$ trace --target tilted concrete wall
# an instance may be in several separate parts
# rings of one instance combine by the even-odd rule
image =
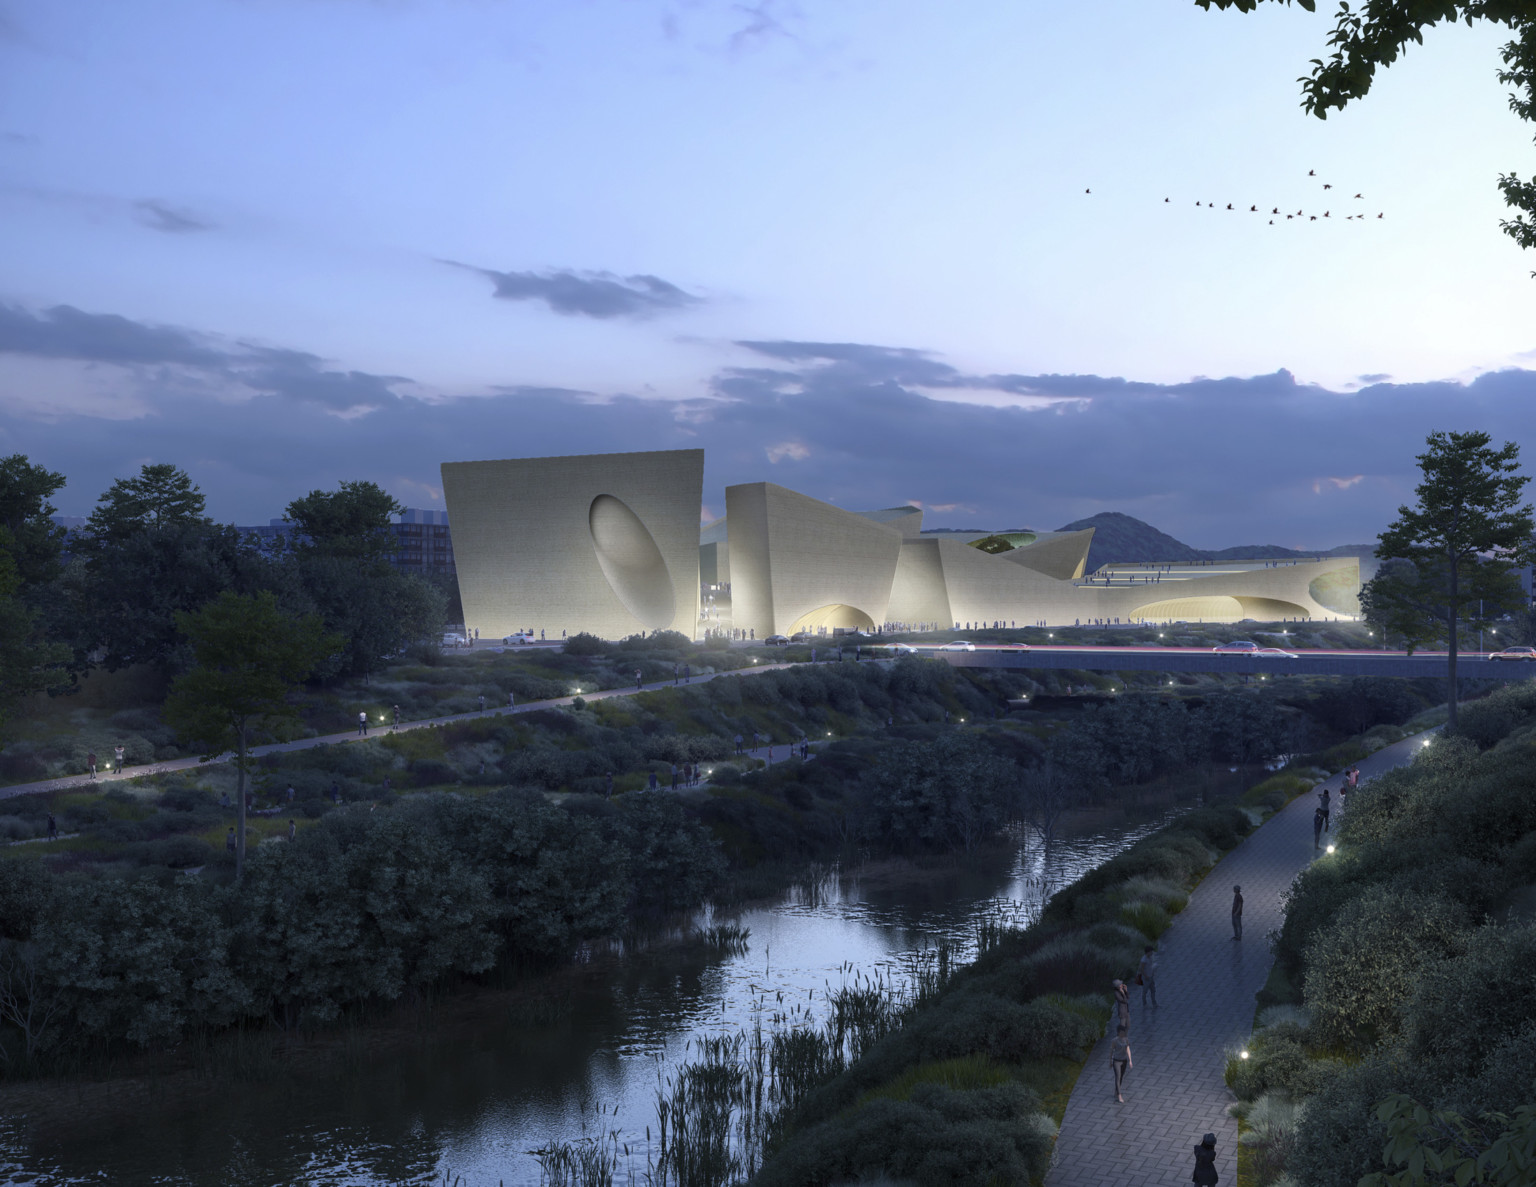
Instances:
[[[694,639],[699,631],[699,512],[702,499],[703,450],[678,450],[635,453],[444,463],[441,468],[466,623],[486,637],[500,637],[527,626],[558,638],[562,630],[619,638],[642,631],[674,629]]]
[[[828,605],[848,605],[868,616],[874,625],[885,621],[903,535],[902,531],[768,482],[726,487],[726,497],[732,591],[732,623],[735,628],[755,631],[757,637],[786,632],[804,615]]]

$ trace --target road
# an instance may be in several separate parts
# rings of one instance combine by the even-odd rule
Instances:
[[[1004,645],[976,644],[975,651],[944,651],[939,645],[915,647],[918,655],[942,659],[956,667],[1006,669],[1069,669],[1111,671],[1154,671],[1259,675],[1395,676],[1400,677],[1445,676],[1446,653],[1421,651],[1410,656],[1400,651],[1362,650],[1292,650],[1285,656],[1250,656],[1238,653],[1215,653],[1208,647],[1175,647],[1141,646],[1102,647],[1062,645],[1021,647]],[[1520,679],[1536,676],[1536,662],[1489,659],[1487,652],[1465,652],[1458,655],[1459,678]]]

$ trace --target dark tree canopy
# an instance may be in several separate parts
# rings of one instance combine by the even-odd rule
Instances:
[[[164,463],[143,466],[138,477],[117,480],[101,496],[88,521],[88,531],[95,549],[121,543],[146,530],[200,525],[204,523],[204,497],[185,472],[174,465]]]
[[[1304,110],[1320,119],[1369,93],[1379,67],[1391,66],[1411,43],[1422,44],[1424,30],[1439,24],[1488,22],[1508,28],[1514,36],[1502,49],[1503,68],[1498,71],[1499,82],[1513,87],[1509,107],[1520,119],[1536,123],[1536,3],[1531,0],[1364,0],[1364,4],[1341,3],[1328,42],[1334,53],[1326,60],[1314,58],[1312,75],[1302,78]],[[1524,248],[1536,247],[1536,177],[1527,182],[1510,173],[1501,176],[1498,183],[1507,204],[1518,212],[1514,218],[1500,221],[1504,231]],[[1263,0],[1194,0],[1201,7],[1253,12]],[[1294,0],[1305,11],[1315,11],[1315,0]],[[1292,0],[1269,0],[1289,4]]]
[[[0,548],[9,554],[14,565],[14,578],[21,587],[45,583],[56,577],[65,534],[51,519],[56,509],[48,499],[65,485],[65,476],[30,463],[24,454],[15,454],[0,459]]]
[[[285,514],[308,539],[310,548],[332,555],[380,558],[393,548],[393,538],[389,533],[390,517],[405,508],[374,483],[366,481],[342,481],[335,492],[317,490],[288,504]]]

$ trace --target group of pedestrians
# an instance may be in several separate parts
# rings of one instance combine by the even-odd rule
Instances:
[[[1132,1056],[1129,1043],[1130,1017],[1129,997],[1131,988],[1119,978],[1112,981],[1114,1000],[1111,1022],[1116,1030],[1110,1046],[1110,1059],[1115,1099],[1117,1103],[1124,1103],[1123,1090],[1125,1078],[1132,1066]],[[1155,1009],[1158,1005],[1156,990],[1157,970],[1157,956],[1154,946],[1146,945],[1136,973],[1136,984],[1142,988],[1141,1000],[1144,1008],[1149,1004]]]
[[[1332,797],[1329,789],[1325,786],[1319,789],[1318,794],[1319,804],[1314,813],[1313,823],[1314,829],[1314,849],[1320,848],[1322,834],[1331,831],[1331,819]],[[1341,809],[1347,802],[1347,797],[1350,792],[1358,788],[1360,775],[1359,767],[1352,767],[1346,772],[1339,791],[1339,802]]]

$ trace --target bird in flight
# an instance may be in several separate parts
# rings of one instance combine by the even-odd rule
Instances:
[[[1315,176],[1315,170],[1309,170],[1309,172],[1308,176]]]
[[[1257,208],[1256,209],[1256,205],[1251,205],[1250,208],[1250,212],[1256,212]]]
[[[1311,222],[1312,221],[1317,221],[1317,216],[1309,216]]]
[[[1377,218],[1379,219],[1383,218],[1383,214],[1382,213],[1378,213]]]
[[[1353,197],[1356,199],[1362,199],[1364,194],[1358,193]]]
[[[1285,216],[1287,220],[1293,219],[1295,216],[1288,214]]]
[[[1085,188],[1085,194],[1087,194],[1091,193],[1091,189],[1087,188]]]
[[[1230,211],[1234,208],[1233,207],[1231,203],[1226,204],[1226,209]]]
[[[1326,218],[1330,217],[1330,213],[1329,211],[1325,211],[1325,215],[1322,217]]]
[[[1273,214],[1279,214],[1278,208],[1274,208],[1271,212]]]
[[[1170,198],[1166,197],[1165,198],[1165,203],[1166,203],[1170,202]]]

